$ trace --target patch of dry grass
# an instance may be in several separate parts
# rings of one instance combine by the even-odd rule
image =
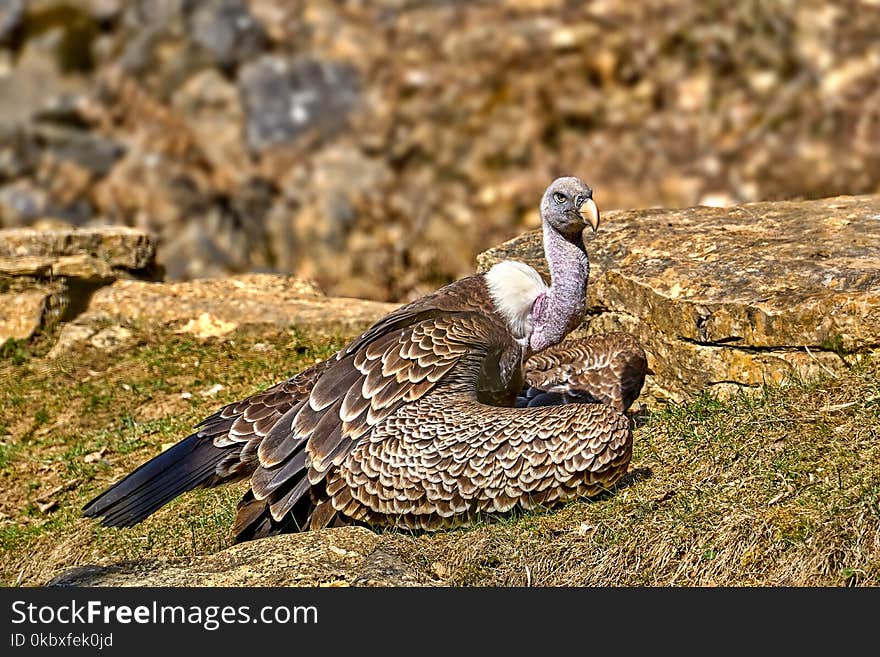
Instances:
[[[473,528],[429,534],[383,533],[382,547],[449,584],[466,585],[880,585],[880,387],[877,364],[866,361],[838,379],[800,381],[723,402],[707,397],[640,418],[631,472],[617,489],[595,500],[570,503],[560,509],[494,518]],[[57,363],[11,350],[0,364],[0,580],[5,584],[36,585],[77,564],[212,553],[229,544],[231,519],[243,486],[188,493],[133,529],[104,529],[78,516],[81,505],[109,483],[187,433],[191,426],[222,404],[262,388],[331,353],[340,340],[317,342],[286,332],[236,334],[232,340],[199,341],[177,335],[135,331],[136,340],[111,354],[88,346]]]

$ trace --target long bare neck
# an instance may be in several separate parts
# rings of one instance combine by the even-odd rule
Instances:
[[[535,311],[533,331],[530,341],[530,349],[533,353],[558,343],[572,330],[576,327],[585,314],[586,300],[586,286],[589,274],[589,262],[581,234],[569,237],[564,236],[545,222],[543,229],[544,248],[551,275],[551,284],[546,296]]]

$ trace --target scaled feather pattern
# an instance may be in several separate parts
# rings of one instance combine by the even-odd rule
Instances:
[[[532,354],[530,336],[544,327],[575,326],[582,319],[588,263],[576,212],[592,192],[576,178],[562,178],[549,187],[542,202],[546,255],[561,254],[551,267],[554,279],[549,287],[519,263],[463,278],[392,312],[330,358],[258,394],[224,407],[200,423],[193,434],[148,462],[87,504],[83,512],[111,526],[132,526],[187,490],[247,479],[251,486],[239,504],[234,530],[238,542],[279,533],[356,522],[430,530],[468,523],[490,514],[551,504],[608,490],[627,471],[632,451],[632,427],[626,411],[640,393],[647,367],[644,351],[630,335],[618,333],[561,341]],[[546,319],[546,308],[556,308],[571,315]],[[596,229],[599,215],[592,204],[592,227]],[[555,249],[546,242],[561,240]]]

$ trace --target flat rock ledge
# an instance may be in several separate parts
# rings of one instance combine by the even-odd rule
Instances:
[[[143,271],[155,266],[156,250],[156,238],[149,233],[137,229],[120,226],[103,226],[92,228],[16,228],[0,230],[0,258],[7,259],[29,258],[35,264],[41,261],[52,264],[74,256],[86,262],[85,256],[96,261],[94,266],[102,271],[112,270]],[[75,272],[70,268],[71,273],[89,276],[90,272],[85,269]]]
[[[107,226],[84,229],[45,229],[21,228],[0,230],[0,345],[8,339],[26,340],[79,313],[87,305],[92,292],[119,279],[153,279],[161,274],[156,259],[156,238],[148,233],[127,227]]]
[[[396,307],[396,305],[357,299],[327,297],[311,283],[288,275],[252,274],[179,282],[159,282],[162,271],[156,260],[157,239],[147,232],[125,227],[111,226],[85,229],[0,229],[0,345],[9,339],[27,340],[60,324],[58,339],[48,356],[57,357],[85,340],[100,348],[112,348],[131,336],[134,325],[169,329],[201,338],[221,336],[240,328],[264,326],[299,329],[304,332],[349,335],[359,332]]]
[[[364,329],[398,306],[392,304],[339,297],[327,297],[311,283],[291,276],[268,274],[244,274],[229,277],[181,282],[148,282],[132,280],[118,280],[94,293],[86,310],[61,328],[59,339],[48,356],[55,357],[67,352],[73,344],[87,340],[99,347],[109,347],[128,336],[132,325],[164,328],[180,333],[187,333],[201,339],[226,335],[237,329],[272,326],[280,328],[293,328],[309,333],[352,335]]]
[[[357,527],[343,527],[317,531],[277,536],[232,546],[213,555],[162,560],[149,560],[124,562],[108,566],[81,566],[70,570],[49,581],[48,586],[182,586],[186,587],[245,586],[413,586],[438,585],[436,580],[407,566],[393,552],[383,549],[381,537],[365,528]]]
[[[819,372],[834,373],[880,346],[880,195],[802,201],[757,203],[728,208],[697,207],[675,210],[659,209],[607,212],[597,235],[586,238],[592,266],[588,294],[589,316],[578,332],[586,334],[625,329],[636,336],[647,349],[651,371],[641,401],[681,401],[704,388],[726,393],[742,388],[782,382],[796,373],[808,376]],[[520,260],[533,266],[549,279],[539,231],[530,232],[478,255],[478,267],[483,272],[502,259]]]

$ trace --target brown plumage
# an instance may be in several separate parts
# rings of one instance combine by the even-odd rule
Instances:
[[[553,291],[522,266],[505,266],[464,278],[392,312],[330,358],[261,393],[222,408],[199,425],[196,432],[143,466],[88,504],[83,512],[113,526],[133,525],[185,490],[249,478],[251,487],[239,505],[234,529],[237,540],[355,521],[429,529],[469,522],[483,514],[546,505],[584,495],[593,495],[613,485],[627,470],[632,448],[631,422],[624,413],[640,392],[646,369],[645,354],[632,337],[620,333],[559,343],[532,356],[529,339],[541,316],[532,309],[546,295],[548,304],[558,303]],[[573,313],[583,313],[583,302],[575,300]]]
[[[568,340],[547,349],[531,357],[526,364],[526,382],[533,390],[526,393],[525,397],[528,402],[532,399],[532,392],[565,395],[573,399],[589,394],[593,401],[604,403],[622,412],[628,409],[638,396],[643,385],[647,367],[645,353],[634,337],[625,333],[609,333],[576,340]]]

